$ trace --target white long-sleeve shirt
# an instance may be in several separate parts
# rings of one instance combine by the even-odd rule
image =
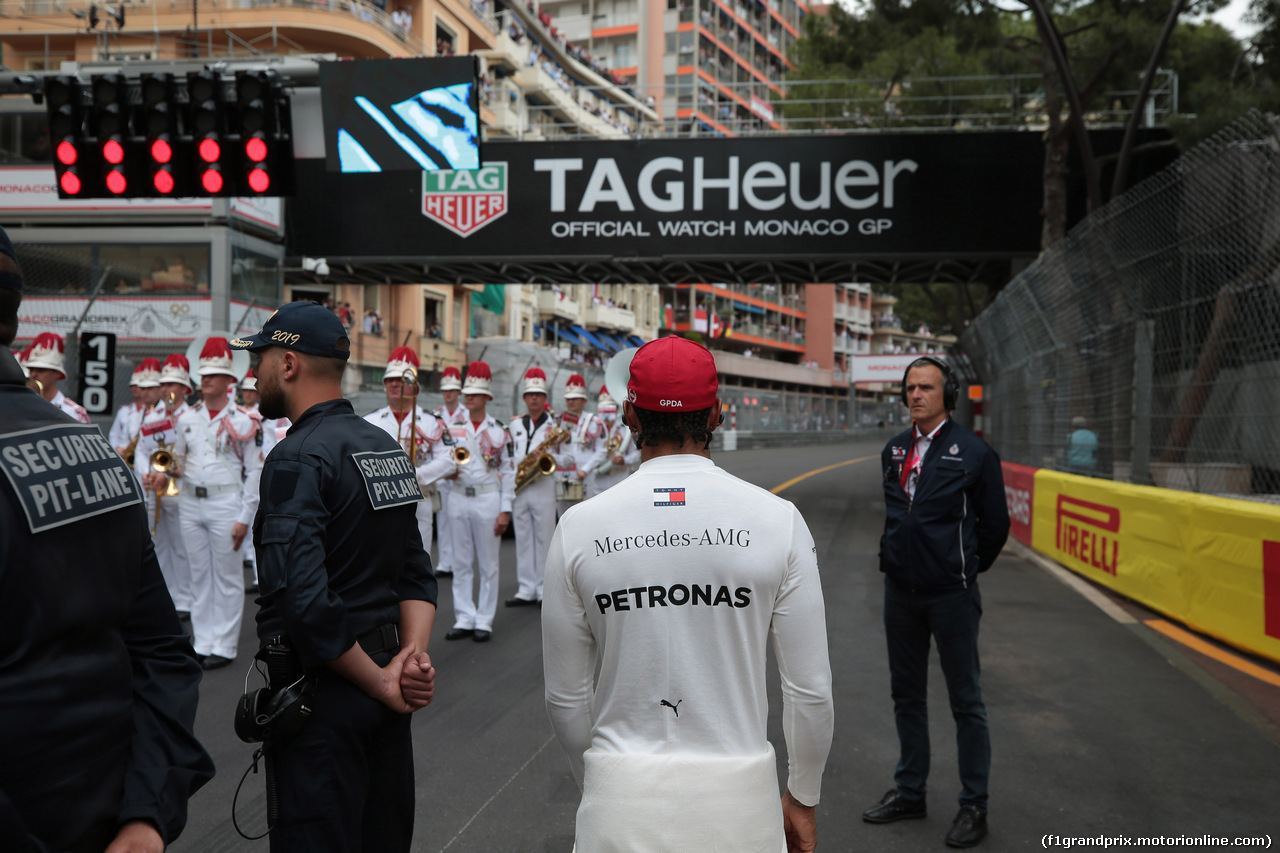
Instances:
[[[108,434],[108,440],[114,448],[125,447],[137,436],[142,419],[146,411],[146,406],[130,403],[119,408]]]
[[[174,451],[181,461],[183,479],[186,485],[210,487],[237,486],[241,492],[241,508],[236,519],[238,523],[252,525],[259,501],[259,483],[263,459],[256,442],[257,426],[251,416],[230,403],[215,413],[211,413],[205,404],[201,403],[185,410],[178,416]]]
[[[583,811],[598,816],[611,807],[586,804],[593,797],[591,765],[606,762],[609,786],[650,788],[659,758],[665,771],[711,760],[742,758],[759,770],[773,754],[767,739],[766,644],[771,637],[782,680],[783,726],[789,759],[788,789],[799,802],[816,805],[832,736],[833,710],[823,599],[813,538],[794,505],[724,472],[703,456],[678,455],[650,459],[619,485],[569,510],[559,521],[548,556],[542,613],[546,696],[551,721],[584,794]],[[679,788],[696,799],[697,785]],[[597,687],[592,684],[598,658],[601,667]],[[777,802],[776,777],[769,796]],[[664,843],[680,835],[674,827]]]
[[[415,414],[410,412],[398,420],[394,411],[387,405],[363,417],[366,421],[379,427],[393,437],[402,448],[408,450],[412,429],[417,431],[414,439],[416,476],[420,486],[427,487],[458,470],[450,454],[453,438],[445,439],[446,430],[443,423],[432,414],[418,407]]]
[[[497,419],[487,414],[478,428],[468,419],[463,430],[463,438],[456,442],[459,446],[465,446],[472,455],[468,464],[458,466],[458,479],[453,482],[453,495],[470,488],[491,490],[495,488],[500,494],[500,512],[512,512],[514,500],[515,451],[509,431]]]

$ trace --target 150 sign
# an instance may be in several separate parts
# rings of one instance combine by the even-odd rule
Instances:
[[[79,382],[81,404],[89,414],[110,414],[114,393],[114,368],[116,348],[116,335],[111,333],[87,332],[80,335],[79,356]]]

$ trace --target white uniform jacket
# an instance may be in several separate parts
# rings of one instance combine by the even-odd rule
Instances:
[[[151,455],[160,447],[160,443],[164,442],[167,448],[172,450],[176,442],[177,426],[178,417],[188,408],[185,402],[180,402],[172,416],[167,412],[165,402],[161,401],[144,414],[139,431],[139,441],[135,449],[134,470],[140,480],[145,475],[153,473],[150,462]],[[149,498],[155,494],[148,491]]]
[[[126,447],[139,433],[139,428],[147,407],[131,403],[119,408],[108,434],[108,440],[112,446],[117,448]]]
[[[88,413],[82,406],[68,398],[59,390],[51,402],[55,406],[81,423],[91,423]]]
[[[578,850],[780,850],[784,847],[774,753],[767,739],[766,644],[772,640],[782,682],[783,726],[789,761],[788,790],[802,803],[816,805],[832,736],[833,708],[823,600],[814,541],[801,515],[791,503],[730,475],[702,456],[684,454],[650,459],[622,483],[562,514],[548,555],[542,616],[546,697],[552,725],[584,793],[577,821]],[[637,846],[613,847],[608,838],[645,839]]]
[[[611,422],[602,420],[604,430],[601,440],[604,452],[600,461],[595,470],[599,475],[599,468],[609,462],[614,454],[623,455],[623,465],[613,465],[607,476],[611,478],[627,474],[631,466],[637,465],[640,461],[641,455],[640,450],[636,445],[631,432],[621,418],[616,418]],[[611,440],[616,441],[618,446],[616,451],[610,452],[608,448]]]
[[[453,438],[435,416],[418,407],[415,413],[407,412],[402,420],[397,420],[395,413],[388,405],[366,415],[364,419],[387,432],[407,452],[410,445],[411,427],[417,432],[413,440],[417,481],[423,489],[433,485],[443,477],[450,476],[457,468],[450,455],[453,445]]]
[[[514,447],[508,430],[494,417],[488,415],[477,430],[468,418],[465,427],[465,433],[461,446],[466,446],[472,456],[467,464],[458,466],[458,478],[453,484],[453,493],[465,492],[468,488],[480,490],[500,492],[500,512],[511,513],[514,500]]]
[[[579,480],[578,472],[583,471],[589,475],[604,459],[603,422],[594,414],[584,411],[575,421],[574,416],[568,413],[561,413],[557,419],[557,427],[570,430],[571,438],[559,447],[554,455],[558,466],[556,477],[568,480]]]
[[[259,481],[263,457],[256,443],[257,421],[231,403],[212,415],[202,402],[182,412],[178,419],[175,448],[182,465],[181,485],[185,494],[201,488],[212,491],[242,489],[241,508],[236,519],[237,523],[252,524],[259,501]]]

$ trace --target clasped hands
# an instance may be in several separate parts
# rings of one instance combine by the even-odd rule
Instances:
[[[409,643],[381,670],[380,694],[376,698],[396,712],[407,714],[424,708],[431,702],[434,692],[434,680],[436,671],[427,652],[417,652],[414,643]]]

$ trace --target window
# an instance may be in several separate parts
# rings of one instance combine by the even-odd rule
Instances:
[[[12,164],[39,163],[52,164],[52,154],[47,126],[47,118],[44,112],[36,113],[0,113],[0,163]]]
[[[209,244],[88,244],[26,244],[21,249],[22,264],[27,277],[25,287],[33,293],[88,293],[103,275],[102,296],[130,295],[207,294],[209,289]]]
[[[424,299],[424,333],[427,337],[438,338],[442,337],[443,321],[445,314],[445,306],[443,300],[437,295],[428,293]]]
[[[310,301],[322,305],[332,302],[333,296],[332,289],[310,285],[301,286],[295,285],[291,287],[290,301]]]
[[[442,24],[437,19],[436,26],[436,56],[452,56],[455,52],[456,36],[449,28]]]

